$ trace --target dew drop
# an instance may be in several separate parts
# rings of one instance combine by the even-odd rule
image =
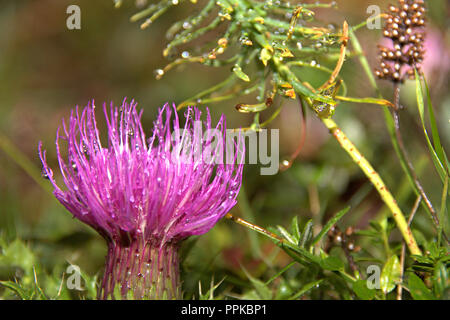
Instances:
[[[161,78],[164,74],[164,70],[160,69],[156,69],[155,71],[154,69],[154,74],[156,79],[158,80],[161,79]]]
[[[192,27],[191,23],[187,21],[185,21],[182,26],[184,29],[188,29]]]
[[[185,59],[190,57],[190,53],[187,51],[183,51],[181,55],[182,58],[186,58]]]
[[[299,40],[296,44],[298,50],[301,50],[302,48],[302,44]]]
[[[172,0],[172,4],[174,5],[178,5],[179,4],[179,0]]]

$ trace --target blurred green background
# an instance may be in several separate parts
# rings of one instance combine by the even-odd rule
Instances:
[[[1,0],[0,8],[0,139],[11,142],[39,172],[41,167],[37,154],[38,141],[42,141],[47,150],[50,165],[57,172],[54,143],[57,128],[75,105],[84,106],[93,98],[98,105],[107,102],[121,103],[124,97],[134,98],[144,110],[144,127],[149,134],[158,107],[167,102],[178,103],[221,80],[231,71],[227,68],[214,69],[199,65],[191,65],[168,72],[161,80],[155,80],[154,70],[167,64],[161,53],[166,44],[165,32],[172,23],[199,9],[199,5],[188,3],[175,7],[145,30],[140,30],[139,25],[128,20],[137,10],[136,5],[147,1],[126,1],[119,9],[115,9],[112,1],[18,0]],[[309,111],[306,143],[299,157],[291,169],[273,176],[260,176],[258,165],[247,165],[244,171],[244,191],[249,207],[242,203],[243,192],[239,204],[232,212],[262,226],[286,225],[296,214],[303,225],[310,217],[318,227],[339,210],[351,203],[352,208],[341,225],[364,229],[385,207],[365,177],[317,119]],[[38,258],[41,269],[60,276],[69,263],[79,265],[83,272],[92,275],[102,270],[106,246],[101,238],[77,220],[73,220],[68,212],[6,153],[0,149],[0,234],[7,242],[17,238],[23,239],[33,254]],[[189,241],[195,243],[182,266],[189,276],[184,279],[186,293],[195,293],[200,279],[207,285],[214,274],[216,281],[227,275],[223,290],[239,294],[246,285],[241,264],[255,276],[263,274],[269,268],[282,268],[290,259],[269,242],[224,219],[206,235]],[[340,103],[335,114],[336,121],[378,170],[406,213],[416,200],[393,151],[380,106]],[[433,0],[428,26],[427,50],[424,68],[430,88],[443,142],[448,150],[450,131],[450,102],[449,83],[450,55],[449,8],[444,0]],[[425,189],[434,203],[440,203],[441,186],[426,149],[415,100],[413,83],[407,83],[402,90],[402,103],[407,109],[401,113],[402,129],[410,155],[420,174]],[[280,115],[270,128],[280,128],[280,157],[284,158],[295,150],[300,137],[300,112],[295,102],[287,101]],[[345,18],[351,26],[360,23],[368,16],[365,8],[374,1],[340,0],[338,10],[318,11],[318,20],[340,26]],[[341,74],[346,81],[351,96],[366,97],[375,95],[355,58],[348,58]],[[233,106],[244,98],[236,99],[208,106],[215,120],[224,112],[229,127],[249,126],[253,116],[238,113]],[[381,31],[362,28],[357,34],[372,67],[377,66],[376,43],[381,39]],[[81,30],[67,30],[66,25],[66,9],[71,3],[81,7]],[[421,207],[414,222],[426,237],[432,233],[430,221]],[[20,276],[13,267],[0,264],[0,281]],[[385,98],[392,99],[391,88],[387,83],[379,82]],[[324,79],[324,75],[310,72],[307,81],[312,82]],[[263,121],[272,113],[271,108],[260,115]],[[382,9],[387,7],[387,1],[375,1]],[[213,32],[205,36],[213,39],[217,34]],[[251,103],[251,96],[244,101]]]

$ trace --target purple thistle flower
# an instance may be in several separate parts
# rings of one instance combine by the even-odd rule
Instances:
[[[108,131],[108,141],[106,145],[102,144],[96,122],[94,101],[79,113],[78,107],[71,112],[68,127],[63,120],[62,130],[58,128],[56,142],[57,156],[66,190],[62,190],[57,184],[46,160],[46,153],[39,142],[40,157],[43,164],[43,174],[53,184],[55,197],[77,218],[97,230],[108,242],[108,252],[104,277],[98,298],[160,298],[177,299],[181,297],[178,267],[178,248],[181,241],[190,236],[203,234],[211,229],[235,204],[242,180],[244,149],[243,137],[239,134],[236,141],[227,139],[225,117],[221,117],[216,127],[212,127],[209,109],[204,123],[200,121],[201,112],[196,108],[188,108],[184,128],[180,126],[175,106],[171,107],[167,104],[160,110],[151,136],[147,141],[141,123],[142,110],[138,113],[135,102],[127,103],[125,99],[121,107],[103,107]],[[61,153],[61,141],[67,145],[67,158]],[[227,152],[227,162],[222,160]]]

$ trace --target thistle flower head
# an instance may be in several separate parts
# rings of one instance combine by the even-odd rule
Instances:
[[[201,112],[196,108],[187,108],[185,126],[181,127],[175,107],[167,104],[160,110],[151,137],[147,139],[141,124],[142,109],[139,113],[134,102],[127,103],[125,99],[120,107],[103,107],[107,128],[107,144],[102,143],[96,121],[94,101],[81,111],[77,108],[71,114],[67,126],[63,120],[62,129],[58,129],[56,141],[57,155],[65,187],[65,191],[57,185],[52,171],[47,164],[45,151],[39,143],[39,151],[43,167],[43,173],[54,185],[54,195],[75,217],[94,228],[109,241],[126,243],[138,238],[157,243],[177,242],[189,236],[204,234],[236,204],[236,197],[241,185],[243,165],[242,161],[244,145],[240,135],[237,140],[232,141],[231,150],[238,149],[226,163],[217,160],[226,150],[226,128],[225,117],[221,117],[216,127],[212,127],[209,109],[205,121],[201,122]],[[63,142],[67,147],[67,156],[62,150]]]
[[[423,50],[425,18],[425,8],[423,0],[399,0],[398,6],[391,5],[387,14],[386,24],[383,31],[384,37],[392,43],[384,45],[379,45],[379,50],[380,68],[375,70],[375,74],[381,79],[386,79],[395,82],[402,82],[409,77],[414,77],[414,68],[420,70],[420,64],[423,60],[424,48]]]

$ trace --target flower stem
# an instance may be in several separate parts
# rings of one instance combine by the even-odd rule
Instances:
[[[104,277],[98,293],[98,299],[161,299],[166,300],[177,299],[181,299],[181,294],[179,274],[179,267],[178,246],[175,244],[167,243],[162,245],[141,239],[139,240],[133,240],[130,244],[117,243],[113,241],[109,242]]]
[[[392,144],[396,153],[402,168],[410,181],[416,195],[421,195],[424,201],[420,203],[430,215],[438,230],[440,227],[440,223],[435,210],[432,205],[418,179],[417,175],[404,145],[399,126],[399,118],[398,111],[400,108],[399,97],[400,99],[400,88],[397,83],[394,86],[394,106],[392,113],[386,107],[384,110],[385,119]],[[374,76],[357,37],[353,32],[354,28],[351,28],[349,33],[352,44],[356,53],[359,57],[359,61],[371,85],[376,92],[379,98],[382,99],[383,97],[378,87]],[[444,236],[448,243],[448,240],[444,234]]]
[[[343,149],[347,151],[347,152],[366,175],[379,193],[382,199],[391,211],[396,223],[404,238],[406,243],[412,254],[421,255],[421,252],[414,238],[410,229],[407,224],[403,214],[392,195],[387,188],[379,175],[373,168],[369,162],[364,157],[331,118],[321,118],[320,119],[340,144]],[[274,65],[282,77],[296,88],[301,83],[294,73],[288,68],[282,65],[274,58]],[[302,94],[299,90],[298,94]]]
[[[437,230],[439,230],[440,226],[440,222],[435,209],[434,208],[423,188],[416,173],[415,169],[411,161],[405,146],[400,129],[399,111],[400,109],[400,87],[398,83],[394,83],[394,107],[392,111],[392,115],[394,123],[395,136],[392,138],[396,140],[396,147],[398,155],[400,161],[404,163],[403,167],[407,175],[410,179],[414,189],[415,193],[423,199],[423,204],[424,204],[434,223]],[[444,233],[443,235],[447,242],[449,241]]]
[[[358,165],[378,191],[382,199],[389,208],[399,229],[403,236],[408,247],[412,254],[421,255],[421,252],[416,242],[401,210],[398,206],[397,203],[379,175],[363,155],[359,151],[332,119],[328,119],[322,118],[321,120],[340,144],[343,149],[347,152]]]

